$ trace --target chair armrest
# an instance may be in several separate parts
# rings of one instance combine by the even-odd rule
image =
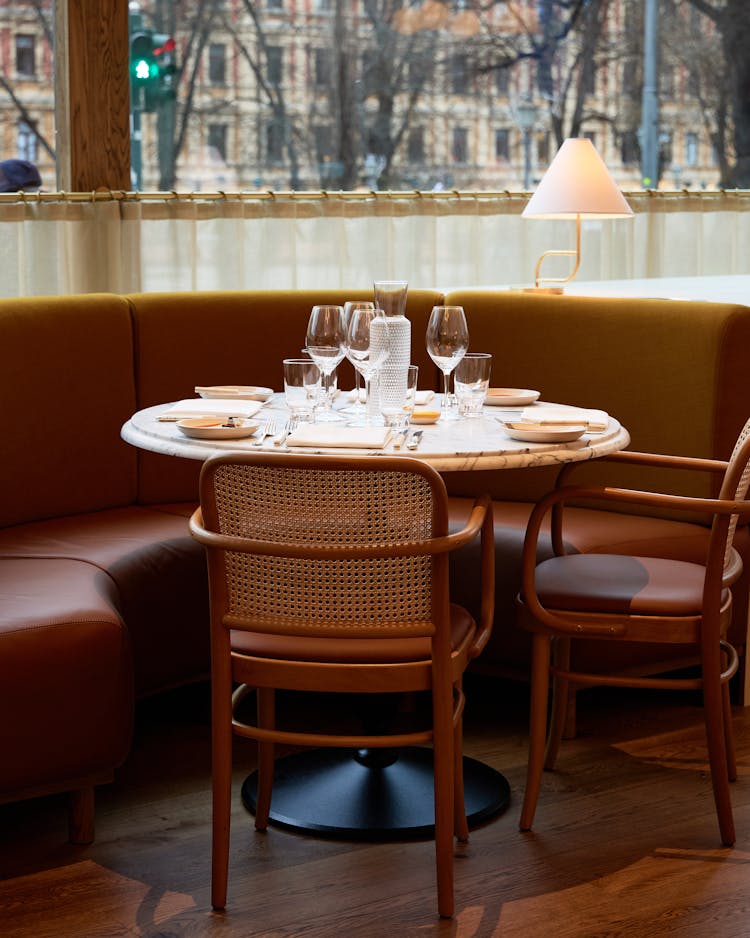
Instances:
[[[495,562],[494,517],[491,499],[489,495],[485,494],[478,499],[472,512],[476,509],[484,508],[481,527],[481,594],[480,619],[473,643],[469,651],[470,660],[476,658],[486,646],[491,633],[494,619],[495,601]]]

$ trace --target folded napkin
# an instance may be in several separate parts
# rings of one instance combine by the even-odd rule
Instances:
[[[226,399],[222,398],[206,399],[199,398],[182,400],[176,403],[159,415],[157,419],[161,421],[175,421],[180,419],[198,416],[235,416],[248,418],[254,415],[263,406],[262,402],[250,400]]]
[[[325,448],[343,447],[348,448],[382,449],[386,444],[391,432],[390,428],[380,427],[354,427],[335,425],[311,424],[302,424],[287,437],[286,444],[292,446],[311,446]]]
[[[435,392],[428,390],[420,391],[418,390],[415,395],[415,406],[422,406],[428,403],[435,396]],[[347,399],[352,402],[356,400],[357,396],[357,389],[353,389],[347,393]],[[359,400],[364,403],[366,400],[366,394],[364,388],[361,388],[359,392]]]
[[[565,405],[537,405],[524,408],[517,422],[521,423],[561,428],[573,425],[584,425],[588,430],[593,432],[606,430],[609,422],[609,416],[604,410],[588,409]]]

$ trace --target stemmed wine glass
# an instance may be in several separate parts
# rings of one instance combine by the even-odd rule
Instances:
[[[449,376],[468,349],[469,341],[468,329],[463,308],[459,306],[434,306],[428,324],[426,335],[426,347],[431,359],[443,373],[444,390],[441,411],[442,419],[457,419],[457,415],[451,411],[448,392]]]
[[[370,380],[388,358],[389,352],[387,320],[382,310],[366,304],[358,304],[351,312],[349,317],[345,342],[345,353],[363,379],[367,406],[365,416],[362,421],[356,420],[350,421],[350,426],[369,425],[376,420],[371,416],[370,399]],[[373,324],[376,325],[377,334],[374,335]]]
[[[355,377],[354,398],[354,403],[351,411],[358,420],[360,420],[365,410],[365,403],[360,399],[361,376],[359,369],[355,365],[354,370]],[[375,309],[375,303],[370,301],[347,301],[344,305],[344,314],[345,324],[348,330],[352,312],[356,309]],[[346,355],[353,364],[355,364],[349,352],[345,349]]]
[[[322,409],[316,416],[316,422],[329,422],[344,419],[332,412],[332,385],[331,378],[337,366],[344,357],[344,343],[346,332],[342,307],[335,305],[319,305],[313,307],[308,322],[305,351],[319,367],[323,381],[323,392]]]

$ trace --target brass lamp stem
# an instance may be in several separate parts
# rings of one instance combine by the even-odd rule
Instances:
[[[581,258],[581,217],[579,213],[576,217],[576,250],[551,250],[546,252],[541,255],[537,262],[535,272],[535,287],[539,288],[540,282],[564,284],[572,280],[575,276],[580,266]],[[543,260],[547,257],[552,255],[565,256],[575,256],[575,263],[572,271],[567,277],[561,278],[540,278],[540,271]]]

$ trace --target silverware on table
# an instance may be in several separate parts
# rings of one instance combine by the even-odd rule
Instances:
[[[424,431],[420,430],[415,430],[417,431],[413,431],[409,438],[406,442],[406,448],[410,450],[416,450],[420,443]]]
[[[273,439],[274,446],[281,446],[285,444],[287,438],[293,430],[295,430],[299,422],[297,418],[290,418],[285,424],[281,433]]]
[[[394,436],[392,440],[392,444],[394,449],[400,449],[405,441],[408,431],[406,430],[399,430]]]
[[[275,418],[269,417],[266,421],[261,430],[257,439],[254,440],[252,445],[257,446],[261,446],[267,437],[276,435],[276,422]]]

